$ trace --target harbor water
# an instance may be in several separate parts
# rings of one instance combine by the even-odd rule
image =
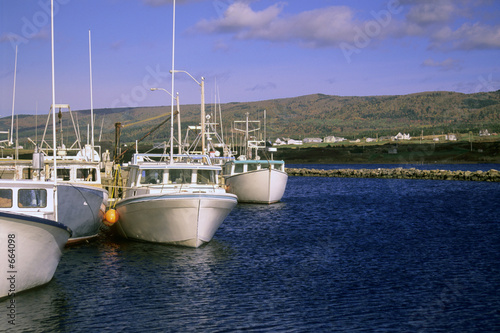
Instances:
[[[47,285],[15,296],[15,325],[9,324],[9,300],[0,301],[0,331],[11,332],[236,332],[240,331],[263,332],[499,332],[500,325],[500,183],[425,180],[301,177],[290,177],[282,202],[272,205],[238,205],[226,219],[211,242],[197,249],[160,245],[122,240],[108,231],[92,243],[66,248],[53,280]]]

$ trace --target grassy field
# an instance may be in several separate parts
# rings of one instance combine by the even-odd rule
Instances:
[[[394,142],[373,142],[369,143],[357,142],[345,142],[333,144],[324,143],[318,144],[310,144],[299,146],[283,146],[278,148],[278,152],[274,154],[274,159],[282,159],[289,163],[362,163],[415,164],[422,163],[426,164],[439,163],[500,163],[500,138],[496,137],[476,138],[470,142],[466,140],[446,142],[429,140],[415,140]]]

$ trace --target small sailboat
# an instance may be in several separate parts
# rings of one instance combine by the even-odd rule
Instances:
[[[285,170],[285,164],[283,160],[273,160],[273,153],[277,149],[272,147],[267,147],[265,140],[250,140],[250,135],[248,112],[244,121],[245,129],[239,129],[245,133],[246,152],[234,160],[227,161],[223,167],[223,176],[227,192],[237,195],[239,202],[246,203],[255,203],[270,204],[278,202],[281,200],[285,192],[288,176]],[[260,149],[271,155],[271,157],[263,159],[257,154]],[[260,127],[255,129],[257,131]]]

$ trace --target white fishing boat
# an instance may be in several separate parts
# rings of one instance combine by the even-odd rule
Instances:
[[[172,57],[171,107],[170,154],[134,154],[131,162],[128,166],[128,180],[123,199],[117,202],[115,208],[119,219],[115,224],[117,232],[125,238],[156,243],[179,245],[196,248],[210,241],[221,224],[237,203],[237,196],[227,192],[219,184],[218,174],[222,169],[218,166],[212,165],[209,157],[205,155],[174,154],[174,72],[185,72],[201,86],[202,101],[201,106],[201,112],[202,132],[204,127],[204,79],[199,83],[187,72],[174,70],[175,26],[175,0],[173,0],[173,24]],[[202,151],[204,151],[204,136],[202,136]],[[164,90],[168,93],[165,89],[154,88],[150,90]]]
[[[239,121],[235,121],[235,129],[245,132],[246,151],[236,159],[228,161],[223,165],[223,176],[225,185],[227,192],[237,195],[239,202],[246,203],[255,203],[270,204],[278,202],[281,200],[285,192],[288,176],[285,170],[285,163],[281,160],[273,160],[273,154],[277,149],[267,146],[265,140],[250,140],[249,132],[254,130],[256,131],[260,129],[260,121],[248,121],[248,113],[246,114],[245,129],[238,129],[236,125]],[[251,122],[259,123],[259,127],[252,130],[248,128]],[[265,152],[264,159],[258,154],[259,150]]]
[[[58,185],[62,189],[58,192],[59,202],[66,203],[58,207],[60,219],[73,230],[73,236],[69,239],[68,244],[76,243],[89,240],[97,237],[103,223],[104,215],[107,209],[109,196],[107,190],[102,186],[99,159],[91,159],[84,155],[85,150],[83,149],[75,156],[65,156],[57,159],[57,166],[56,164]],[[38,172],[42,180],[50,180],[54,178],[54,166],[50,163],[53,157],[48,154],[40,164],[46,167]],[[79,190],[72,196],[65,194],[69,188],[74,188]]]
[[[125,238],[158,243],[187,246],[196,248],[210,241],[221,224],[237,203],[237,196],[227,193],[218,183],[218,174],[220,170],[219,166],[210,165],[208,156],[198,155],[171,155],[172,157],[161,154],[134,154],[133,161],[128,165],[129,175],[124,198],[117,203],[115,208],[118,214],[118,220],[115,225],[119,234]]]
[[[73,197],[77,196],[78,189],[70,187],[61,187],[52,182],[25,180],[0,180],[0,235],[1,243],[5,245],[6,255],[5,260],[0,261],[0,268],[11,279],[0,279],[0,297],[10,296],[15,293],[44,284],[51,280],[62,254],[62,249],[71,235],[71,229],[61,223],[56,222],[56,215],[54,198],[58,196],[66,196]],[[67,212],[71,211],[70,207],[63,209]],[[54,195],[55,188],[58,193]],[[71,218],[75,216],[67,216]]]
[[[0,233],[1,241],[5,250],[5,258],[0,261],[0,270],[4,273],[4,277],[0,280],[0,299],[7,297],[13,297],[17,293],[48,283],[52,278],[60,260],[64,246],[71,234],[71,230],[67,226],[45,218],[41,218],[19,214],[0,212]]]
[[[102,186],[99,164],[78,156],[57,157],[57,179],[59,188],[58,197],[61,204],[58,208],[60,220],[73,230],[73,235],[68,242],[70,244],[88,240],[98,236],[107,207],[108,199],[108,193]],[[20,160],[0,161],[0,180],[49,181],[54,181],[54,165],[52,156],[34,152],[32,160]],[[74,188],[78,190],[69,195],[67,193],[70,188]]]
[[[246,203],[255,203],[272,204],[280,201],[284,194],[287,182],[288,176],[284,169],[285,167],[284,161],[266,160],[235,160],[226,162],[223,168],[224,172],[223,175],[227,192],[237,195],[239,202]]]

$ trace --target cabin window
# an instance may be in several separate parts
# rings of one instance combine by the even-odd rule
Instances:
[[[209,184],[211,185],[216,184],[216,175],[215,171],[211,170],[198,170],[197,173],[197,184]]]
[[[163,183],[163,170],[161,169],[150,169],[148,170],[142,170],[142,172],[140,182],[142,184],[159,184]]]
[[[244,164],[235,164],[234,173],[240,173],[244,172]]]
[[[20,189],[18,193],[19,197],[18,202],[19,207],[28,208],[43,208],[47,206],[47,193],[45,189]]]
[[[86,181],[90,181],[94,182],[97,181],[97,174],[96,169],[92,168],[78,168],[77,171],[77,179],[80,180]]]
[[[70,179],[70,169],[57,169],[57,177],[58,179],[62,179],[64,181],[69,181]]]
[[[191,182],[191,175],[192,171],[189,169],[170,169],[169,172],[169,183],[178,184],[190,184]]]
[[[246,170],[250,171],[253,171],[258,169],[258,164],[248,164],[248,169]]]
[[[13,193],[11,189],[0,189],[0,208],[11,208],[12,206],[12,197]]]

